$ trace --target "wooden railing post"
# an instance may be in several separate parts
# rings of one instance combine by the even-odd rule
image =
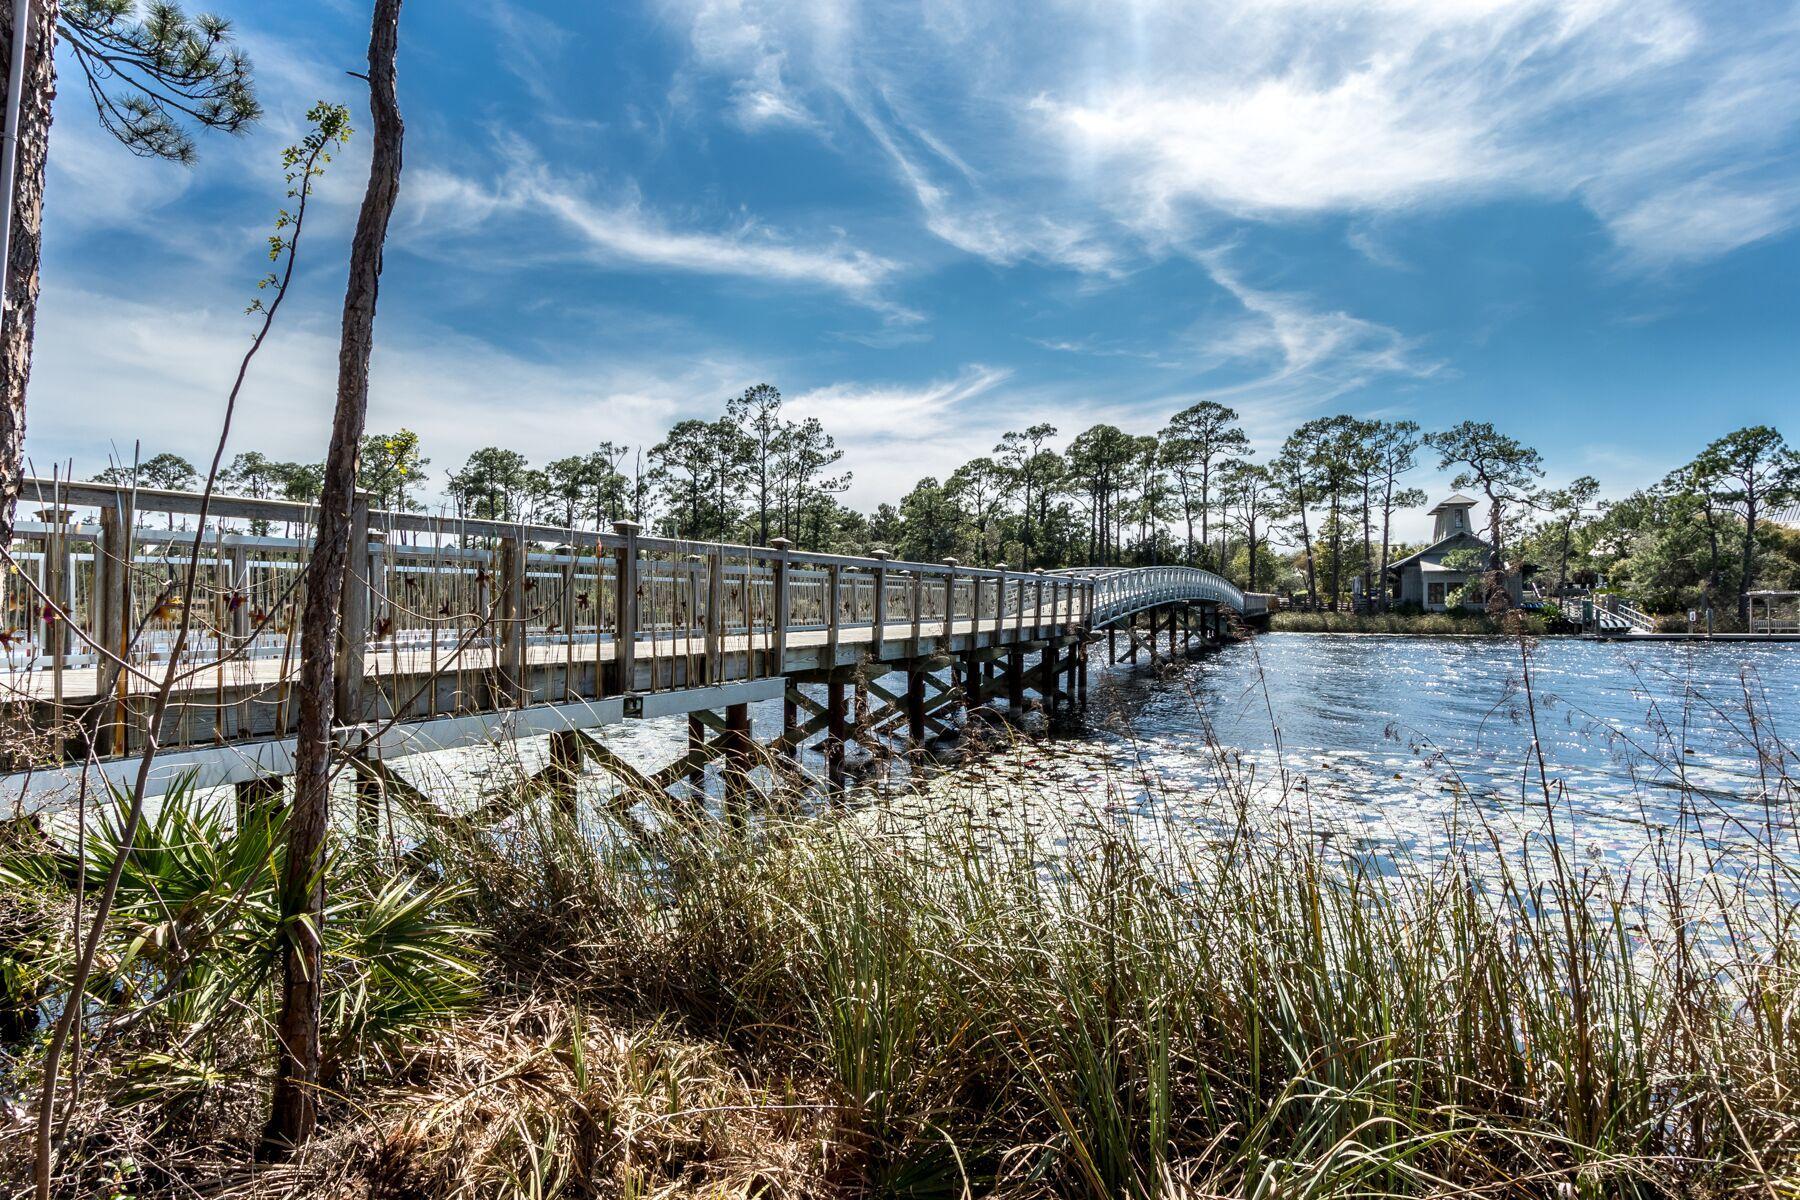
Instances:
[[[879,562],[874,571],[874,581],[872,649],[876,660],[882,659],[887,619],[887,562],[891,557],[891,552],[884,550],[874,550],[871,555]]]
[[[614,531],[624,542],[616,552],[616,589],[614,654],[616,681],[615,694],[627,694],[635,689],[635,645],[638,623],[638,535],[641,527],[638,522],[626,519],[614,521]]]
[[[951,568],[951,574],[945,575],[945,599],[946,599],[941,650],[948,645],[954,634],[954,625],[956,578],[955,570],[959,565],[959,559],[947,556],[944,560],[945,565]]]
[[[500,584],[502,590],[501,673],[508,702],[518,705],[528,702],[529,681],[526,669],[526,629],[529,613],[525,589],[529,566],[529,542],[520,534],[509,538],[502,545]]]
[[[130,577],[130,530],[118,505],[105,505],[99,509],[100,537],[96,549],[95,611],[93,638],[105,650],[126,659],[128,653]],[[101,755],[123,752],[123,722],[110,719],[103,708],[99,711],[95,729],[96,752]],[[108,661],[102,656],[96,677],[107,679]],[[119,678],[123,683],[125,676],[121,668]]]
[[[773,632],[770,642],[770,654],[765,658],[764,674],[770,676],[784,674],[788,628],[790,620],[789,572],[792,540],[778,536],[769,543],[774,552],[772,566],[773,608]]]
[[[834,563],[827,568],[826,604],[827,610],[827,660],[830,667],[835,669],[840,633],[842,600],[841,595],[841,566]]]
[[[1042,635],[1044,628],[1044,603],[1045,581],[1043,568],[1037,568],[1033,571],[1036,577],[1033,618],[1034,635]]]
[[[231,579],[230,584],[231,607],[229,613],[231,634],[235,644],[240,646],[249,640],[251,628],[250,614],[253,606],[250,602],[250,588],[248,576],[248,548],[240,544],[230,546]]]
[[[1000,573],[996,583],[997,588],[995,630],[994,644],[998,644],[1001,639],[1000,635],[1004,631],[1007,613],[1008,577],[1007,579],[1008,564],[1003,561],[995,566]]]
[[[369,547],[369,492],[358,490],[352,501],[347,562],[340,598],[340,652],[337,658],[334,684],[336,722],[341,725],[357,724],[362,720],[362,691],[365,673],[365,655],[370,626],[369,585],[370,560]]]
[[[696,552],[686,555],[687,583],[686,618],[683,628],[682,638],[686,651],[687,686],[692,687],[712,682],[705,654],[704,627],[706,598],[702,586],[702,574],[707,559]],[[701,640],[701,652],[698,657],[699,667],[697,672],[695,646],[697,635]]]
[[[922,615],[924,595],[923,582],[923,574],[915,568],[912,572],[912,584],[910,596],[912,653],[915,657],[921,653],[922,645]]]

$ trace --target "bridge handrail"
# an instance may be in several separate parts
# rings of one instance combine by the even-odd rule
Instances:
[[[1099,624],[1149,603],[1169,598],[1208,600],[1226,604],[1240,613],[1254,611],[1244,592],[1225,578],[1212,571],[1189,566],[1167,565],[1130,568],[1107,567],[1071,568],[1056,573],[1063,576],[1086,579],[1094,583],[1093,622]]]
[[[384,534],[407,532],[436,537],[520,539],[616,550],[625,547],[627,538],[620,533],[528,522],[369,509],[369,527]],[[20,503],[36,502],[70,508],[117,508],[129,503],[135,512],[191,516],[199,515],[201,495],[196,492],[28,477],[21,482]],[[934,563],[789,550],[786,561],[809,565],[872,568],[885,562],[886,568],[937,576],[958,575],[1028,581],[1040,573],[979,567],[965,564]],[[305,502],[215,493],[207,508],[215,520],[263,521],[310,525],[317,516],[318,505]],[[639,534],[634,541],[641,550],[678,555],[722,550],[727,556],[773,556],[779,548]],[[163,540],[193,539],[193,531],[151,531]],[[20,522],[21,533],[34,527],[34,522]],[[266,539],[270,544],[297,539]]]
[[[781,539],[762,547],[642,535],[634,522],[618,522],[612,531],[368,509],[359,505],[354,524],[369,531],[364,550],[353,557],[353,575],[363,586],[346,588],[343,624],[350,645],[400,644],[491,609],[493,628],[483,638],[509,642],[513,657],[545,637],[577,644],[674,636],[756,636],[780,644],[784,631],[875,624],[911,624],[913,638],[946,634],[957,619],[1009,620],[1034,627],[1071,627],[1086,620],[1096,585],[1085,579],[995,568],[800,551]],[[20,498],[46,506],[40,520],[17,522],[13,555],[31,579],[0,590],[0,623],[9,631],[0,667],[76,666],[95,660],[95,643],[118,646],[120,614],[158,607],[175,563],[187,561],[196,533],[137,523],[143,515],[196,516],[201,510],[197,492],[27,478]],[[217,494],[208,506],[208,528],[200,532],[201,596],[213,627],[183,652],[201,662],[228,653],[253,656],[264,641],[285,643],[292,630],[251,614],[294,603],[294,571],[309,556],[317,505],[295,501]],[[129,650],[153,659],[172,644],[172,620],[147,621]],[[292,537],[228,531],[226,523],[285,523]],[[40,607],[38,589],[73,620]],[[99,510],[99,522],[75,520],[81,509]],[[396,533],[414,534],[414,545],[402,544]],[[724,578],[723,596],[707,580]]]

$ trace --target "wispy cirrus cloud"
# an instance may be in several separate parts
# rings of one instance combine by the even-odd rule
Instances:
[[[683,227],[655,211],[631,190],[621,197],[597,198],[589,186],[551,172],[522,147],[511,146],[492,184],[434,167],[416,171],[403,198],[404,233],[414,245],[477,233],[505,218],[547,217],[576,240],[551,247],[534,226],[531,241],[534,254],[571,253],[606,269],[685,272],[836,291],[901,326],[919,321],[919,315],[891,298],[886,289],[902,269],[896,261],[849,244],[840,232],[806,244],[746,217],[715,229]]]
[[[929,435],[948,417],[971,402],[990,393],[1013,375],[1011,369],[972,364],[952,378],[919,385],[887,385],[856,383],[837,383],[809,390],[790,397],[788,406],[799,416],[816,416],[849,439],[909,439]]]
[[[1444,364],[1427,356],[1417,342],[1392,328],[1339,310],[1319,307],[1302,296],[1252,286],[1230,265],[1227,251],[1213,250],[1197,256],[1214,281],[1236,301],[1240,315],[1195,331],[1196,354],[1204,375],[1227,372],[1237,376],[1228,382],[1207,384],[1191,398],[1207,397],[1243,407],[1252,419],[1253,433],[1270,438],[1312,412],[1378,380],[1424,380],[1445,372]]]

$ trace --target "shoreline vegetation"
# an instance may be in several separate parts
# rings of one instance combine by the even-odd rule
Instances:
[[[1387,634],[1421,636],[1516,636],[1521,633],[1531,636],[1554,635],[1560,631],[1545,616],[1512,609],[1498,620],[1479,614],[1425,613],[1393,613],[1361,614],[1283,610],[1272,614],[1270,622],[1270,632],[1354,634]]]
[[[1762,755],[1766,791],[1729,856],[1680,838],[1656,839],[1629,873],[1569,858],[1558,839],[1511,845],[1471,805],[1461,851],[1424,863],[1397,852],[1340,850],[1276,821],[1221,747],[1216,802],[1231,832],[1202,838],[1164,818],[1123,778],[1071,809],[1024,783],[1043,748],[1024,741],[996,751],[1021,784],[980,783],[828,809],[785,789],[736,822],[647,797],[587,795],[575,819],[536,803],[493,825],[397,809],[376,837],[343,830],[330,866],[320,1135],[292,1162],[252,1165],[268,1085],[283,814],[262,809],[240,824],[211,799],[179,791],[144,821],[89,986],[81,1087],[60,1140],[56,1195],[155,1197],[1017,1196],[1150,1197],[1445,1195],[1696,1197],[1789,1194],[1800,1182],[1800,958],[1791,753],[1776,743]],[[117,853],[116,819],[91,813],[80,853],[13,825],[0,855],[0,969],[10,995],[56,1009],[69,967],[72,909]],[[33,1087],[43,1035],[24,1029],[0,1051],[7,1111],[0,1133],[0,1179],[28,1178],[29,1139],[17,1114]],[[1570,828],[1582,802],[1535,768],[1531,787],[1550,832]],[[1699,789],[1683,805],[1716,819]],[[613,820],[624,803],[651,819]]]

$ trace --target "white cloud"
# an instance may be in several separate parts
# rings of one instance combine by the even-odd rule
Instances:
[[[1800,206],[1800,185],[1792,184],[1769,190],[1753,190],[1735,186],[1729,176],[1714,176],[1700,179],[1642,198],[1611,216],[1612,233],[1633,262],[1653,266],[1705,260],[1781,232],[1793,224],[1795,209]]]
[[[908,439],[928,436],[947,416],[1011,378],[1011,370],[978,365],[970,365],[956,377],[918,387],[836,383],[790,396],[786,405],[796,416],[816,416],[840,439]]]
[[[802,244],[747,217],[722,230],[683,229],[672,224],[633,195],[620,200],[602,200],[537,163],[528,150],[515,145],[508,150],[500,184],[490,185],[437,168],[423,168],[410,178],[402,197],[403,238],[422,249],[449,236],[481,232],[497,219],[522,214],[548,216],[577,240],[572,244],[544,238],[541,226],[530,229],[532,253],[539,256],[571,250],[597,265],[611,269],[669,270],[820,288],[839,292],[896,323],[912,323],[920,317],[883,293],[901,264],[849,244],[840,233],[822,243]]]
[[[1155,255],[1208,235],[1219,220],[1286,221],[1321,213],[1391,214],[1512,196],[1584,203],[1610,229],[1628,262],[1645,266],[1714,256],[1793,225],[1800,216],[1800,157],[1793,153],[1800,71],[1800,22],[1790,4],[1708,7],[1689,0],[1274,0],[1251,6],[1220,0],[1069,0],[1053,5],[878,4],[800,0],[666,0],[663,9],[689,32],[694,64],[750,88],[777,62],[786,104],[830,96],[876,139],[934,235],[965,252],[1003,264],[1034,258],[1104,275],[1145,249]],[[945,180],[926,166],[935,157],[961,178]],[[1710,210],[1675,219],[1693,201]],[[1765,169],[1735,171],[1748,159]]]
[[[737,78],[732,87],[732,114],[746,129],[775,124],[813,125],[813,116],[786,81],[786,56],[773,32],[758,21],[752,7],[741,0],[673,0],[663,6],[666,15],[685,24],[696,53],[711,64],[727,64]]]
[[[951,378],[918,385],[836,383],[787,396],[785,409],[793,418],[817,417],[846,452],[845,465],[855,473],[846,501],[869,508],[881,501],[897,501],[923,474],[945,473],[978,452],[1005,420],[994,393],[1012,377],[1012,371],[973,363]]]

